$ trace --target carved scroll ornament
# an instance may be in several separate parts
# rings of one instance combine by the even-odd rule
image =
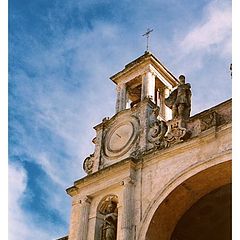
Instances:
[[[164,141],[164,137],[167,131],[167,127],[166,122],[158,120],[157,117],[159,113],[159,109],[158,107],[154,109],[153,110],[150,116],[149,127],[148,137],[148,141],[156,146],[160,146]]]
[[[90,156],[85,159],[83,165],[84,170],[87,174],[91,174],[93,170],[94,160],[94,154],[90,154]]]

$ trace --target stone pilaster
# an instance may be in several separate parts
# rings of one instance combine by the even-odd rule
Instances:
[[[140,118],[139,116],[140,122],[140,135],[139,142],[138,147],[139,145],[139,150],[142,152],[146,151],[147,147],[147,137],[149,125],[149,118],[152,111],[152,109],[155,105],[150,100],[146,98],[141,102],[140,113]]]
[[[94,128],[96,131],[95,148],[94,155],[94,159],[93,172],[94,172],[98,171],[101,166],[100,167],[101,163],[100,161],[101,157],[101,150],[102,142],[103,128],[103,124],[104,123],[100,124],[99,125],[94,127]]]
[[[123,203],[122,222],[121,226],[122,232],[122,240],[132,240],[133,238],[133,230],[134,208],[134,198],[133,200],[134,194],[134,181],[130,177],[123,180],[122,183],[124,189],[123,190]]]
[[[68,240],[87,240],[88,227],[89,213],[90,208],[91,198],[87,197],[83,197],[83,198],[76,200],[74,200],[72,204],[71,217],[70,227],[69,236]]]
[[[117,88],[117,93],[116,108],[116,113],[121,111],[125,109],[126,109],[126,101],[127,103],[126,94],[126,84],[123,83],[123,84],[118,85]]]
[[[121,89],[119,85],[117,85],[116,88],[117,93],[116,104],[116,113],[120,111],[120,107],[121,93]]]

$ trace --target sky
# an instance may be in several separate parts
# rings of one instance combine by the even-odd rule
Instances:
[[[177,77],[183,73],[192,87],[192,115],[211,107],[231,98],[231,77],[229,66],[232,61],[231,57],[232,39],[231,0],[140,0],[124,0],[120,1],[108,0],[70,0],[66,1],[54,0],[9,0],[9,36],[8,109],[9,175],[9,240],[23,240],[28,239],[43,240],[54,239],[67,235],[70,215],[71,200],[64,190],[73,185],[74,181],[85,176],[82,166],[84,159],[94,151],[92,140],[95,136],[93,127],[102,121],[103,117],[115,115],[115,86],[108,77],[123,69],[125,65],[143,54],[146,49],[146,39],[142,36],[147,28],[154,29],[150,38],[150,51]]]

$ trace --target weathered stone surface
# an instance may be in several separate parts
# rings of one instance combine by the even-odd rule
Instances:
[[[210,171],[208,177],[200,178],[205,179],[205,183],[201,180],[201,185],[190,185],[195,188],[202,186],[205,189],[200,195],[222,184],[220,179],[224,180],[224,183],[231,181],[229,173],[224,166],[230,166],[231,158],[231,125],[228,114],[231,114],[231,101],[228,101],[213,108],[214,111],[225,119],[224,124],[214,126],[202,131],[201,124],[201,119],[208,112],[204,112],[192,117],[187,124],[193,134],[188,140],[164,149],[148,151],[144,154],[140,154],[137,158],[128,158],[102,169],[75,182],[74,186],[67,190],[69,194],[75,197],[79,195],[91,196],[92,200],[89,213],[89,218],[88,239],[94,240],[94,232],[97,207],[102,198],[109,194],[113,194],[118,196],[118,240],[122,239],[126,239],[123,231],[121,230],[127,220],[125,217],[126,211],[123,206],[130,203],[126,200],[129,193],[126,194],[123,183],[127,178],[134,179],[131,192],[132,192],[134,202],[132,209],[131,218],[133,229],[137,228],[135,233],[128,233],[133,235],[133,239],[145,239],[155,208],[157,208],[156,202],[161,202],[161,199],[165,199],[172,190],[182,184],[193,176],[196,176],[206,170],[222,164],[222,176],[215,175],[217,170]],[[215,182],[212,186],[208,178],[212,178]],[[213,112],[210,108],[209,112]],[[167,230],[163,230],[168,234]]]
[[[231,182],[231,99],[225,102],[191,117],[187,116],[175,115],[173,119],[168,118],[170,108],[166,108],[155,100],[158,93],[161,92],[162,101],[166,98],[165,94],[178,84],[175,78],[150,54],[146,54],[124,68],[125,69],[112,77],[113,82],[122,85],[118,89],[118,97],[116,107],[116,114],[111,118],[105,118],[100,124],[96,126],[95,150],[84,162],[84,168],[88,175],[74,182],[74,185],[66,190],[72,198],[72,210],[68,240],[98,240],[102,238],[100,233],[106,219],[105,211],[108,199],[112,199],[117,206],[114,212],[117,216],[115,226],[117,232],[113,234],[117,240],[169,240],[177,223],[185,212],[202,197],[215,190]],[[127,108],[126,102],[128,88],[134,89],[141,84],[141,101],[137,98],[136,102]],[[153,79],[160,81],[152,84]],[[161,91],[156,90],[157,85]]]

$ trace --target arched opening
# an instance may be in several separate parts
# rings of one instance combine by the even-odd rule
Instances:
[[[231,240],[231,184],[228,184],[220,187],[204,196],[195,203],[181,218],[178,222],[176,226],[172,235],[171,240],[215,240]]]
[[[189,238],[180,238],[183,231],[183,225],[185,229],[184,234],[194,228],[194,226],[185,227],[186,221],[191,225],[192,223],[187,216],[189,214],[193,214],[190,210],[194,205],[197,209],[199,203],[201,210],[204,205],[207,205],[206,199],[213,203],[215,198],[221,193],[225,193],[222,196],[222,206],[229,206],[227,211],[221,215],[219,211],[221,206],[215,206],[216,215],[214,216],[221,222],[225,222],[226,218],[230,221],[229,211],[231,199],[230,187],[231,179],[231,161],[221,163],[203,170],[189,178],[177,186],[172,191],[160,204],[154,213],[151,219],[146,232],[145,239],[150,240],[185,240],[200,239],[209,240],[202,238],[192,238],[191,234]],[[199,215],[203,214],[204,210],[201,212],[199,208]],[[208,216],[210,221],[212,216]],[[194,217],[200,217],[194,214]],[[224,240],[228,240],[228,238],[224,238]],[[230,227],[226,225],[225,227]],[[191,210],[196,211],[198,210]],[[213,239],[215,238],[208,238]]]
[[[117,230],[117,226],[118,208],[117,209],[118,201],[118,197],[115,195],[106,195],[100,202],[97,209],[96,219],[95,236],[94,240],[104,240],[106,239],[106,235],[111,235],[116,239]]]

